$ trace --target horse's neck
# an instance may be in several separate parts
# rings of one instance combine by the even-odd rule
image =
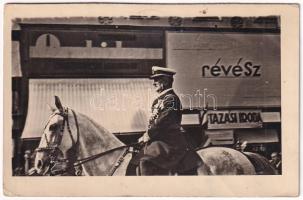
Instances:
[[[120,146],[125,145],[120,141],[112,134],[92,120],[87,117],[83,115],[78,116],[82,119],[78,119],[79,123],[79,130],[80,134],[79,141],[79,152],[78,159],[82,159],[103,152],[113,149]],[[112,171],[115,164],[118,160],[123,154],[125,150],[124,149],[118,150],[83,164],[84,172],[88,175],[110,175],[111,171]]]

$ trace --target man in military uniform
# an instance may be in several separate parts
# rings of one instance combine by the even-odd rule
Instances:
[[[152,69],[153,76],[152,74],[151,79],[155,80],[153,84],[158,95],[152,104],[151,114],[147,131],[138,141],[146,143],[143,149],[143,155],[140,157],[139,166],[140,175],[167,175],[169,171],[176,172],[183,172],[197,168],[202,162],[200,158],[188,145],[185,137],[181,131],[181,121],[182,117],[181,108],[181,103],[179,97],[177,96],[172,88],[173,80],[173,76],[176,72],[174,70],[166,68],[154,66]]]

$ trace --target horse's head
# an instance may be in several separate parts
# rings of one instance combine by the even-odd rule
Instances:
[[[64,109],[61,103],[59,98],[55,95],[55,104],[58,109],[52,109],[52,113],[47,124],[46,125],[39,145],[36,150],[35,165],[36,172],[40,175],[44,175],[48,173],[53,166],[60,161],[64,163],[68,157],[68,153],[71,148],[75,145],[75,141],[77,136],[71,129],[69,116],[70,114],[67,108]],[[74,118],[71,122],[74,123]]]

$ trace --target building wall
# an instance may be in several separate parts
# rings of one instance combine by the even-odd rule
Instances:
[[[248,33],[212,32],[167,32],[166,39],[167,37],[167,63],[169,67],[174,69],[178,72],[175,77],[175,85],[177,92],[184,95],[183,107],[202,107],[208,104],[213,108],[214,104],[213,99],[210,95],[216,96],[216,107],[280,107],[281,103],[281,88],[280,84],[281,80],[280,67],[280,35],[275,33]],[[198,98],[199,94],[201,98]]]

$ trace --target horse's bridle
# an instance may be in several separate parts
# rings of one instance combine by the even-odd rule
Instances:
[[[47,138],[46,134],[44,132],[43,136],[45,139],[47,146],[45,147],[39,147],[34,150],[37,152],[48,152],[48,153],[50,157],[50,164],[49,168],[44,174],[48,173],[49,170],[51,175],[52,173],[51,169],[55,164],[64,162],[68,163],[70,161],[69,160],[65,158],[64,159],[60,159],[59,160],[58,155],[63,153],[62,152],[59,147],[62,141],[63,136],[65,128],[65,124],[66,126],[72,142],[72,145],[70,149],[74,148],[74,151],[78,151],[79,137],[79,127],[76,114],[71,108],[71,110],[73,114],[77,131],[77,140],[74,139],[72,133],[69,122],[68,114],[69,110],[67,107],[59,112],[54,113],[49,119],[44,129],[44,131],[50,122],[50,121],[55,115],[59,115],[63,117],[63,121],[59,134],[56,134],[55,137],[54,142],[50,143]],[[76,153],[78,152],[73,152]]]
[[[54,141],[54,145],[49,142],[44,132],[43,136],[45,138],[47,145],[46,147],[39,147],[34,150],[37,152],[48,152],[50,156],[50,162],[49,168],[45,171],[43,175],[45,175],[48,173],[51,175],[55,175],[62,174],[66,172],[72,168],[74,175],[78,176],[82,174],[82,167],[81,165],[85,163],[93,160],[103,156],[114,151],[123,149],[127,149],[120,158],[115,164],[114,168],[109,172],[109,175],[113,175],[115,171],[120,165],[123,162],[124,158],[129,151],[129,147],[136,147],[136,150],[140,146],[146,143],[134,143],[127,145],[120,146],[109,150],[105,152],[103,152],[78,160],[77,159],[73,160],[68,160],[67,158],[59,159],[58,156],[62,152],[59,147],[62,141],[63,136],[66,124],[66,126],[69,134],[72,141],[72,147],[69,149],[73,150],[73,155],[77,155],[79,148],[79,139],[80,135],[79,130],[79,126],[76,114],[71,108],[73,114],[77,131],[77,140],[74,139],[71,131],[69,122],[68,113],[69,109],[65,108],[59,112],[53,114],[49,119],[44,129],[44,131],[50,122],[50,121],[55,115],[59,115],[63,117],[63,123],[60,129],[60,133],[56,137]],[[69,166],[59,171],[53,172],[52,168],[58,164],[62,164],[60,163],[65,163]]]

